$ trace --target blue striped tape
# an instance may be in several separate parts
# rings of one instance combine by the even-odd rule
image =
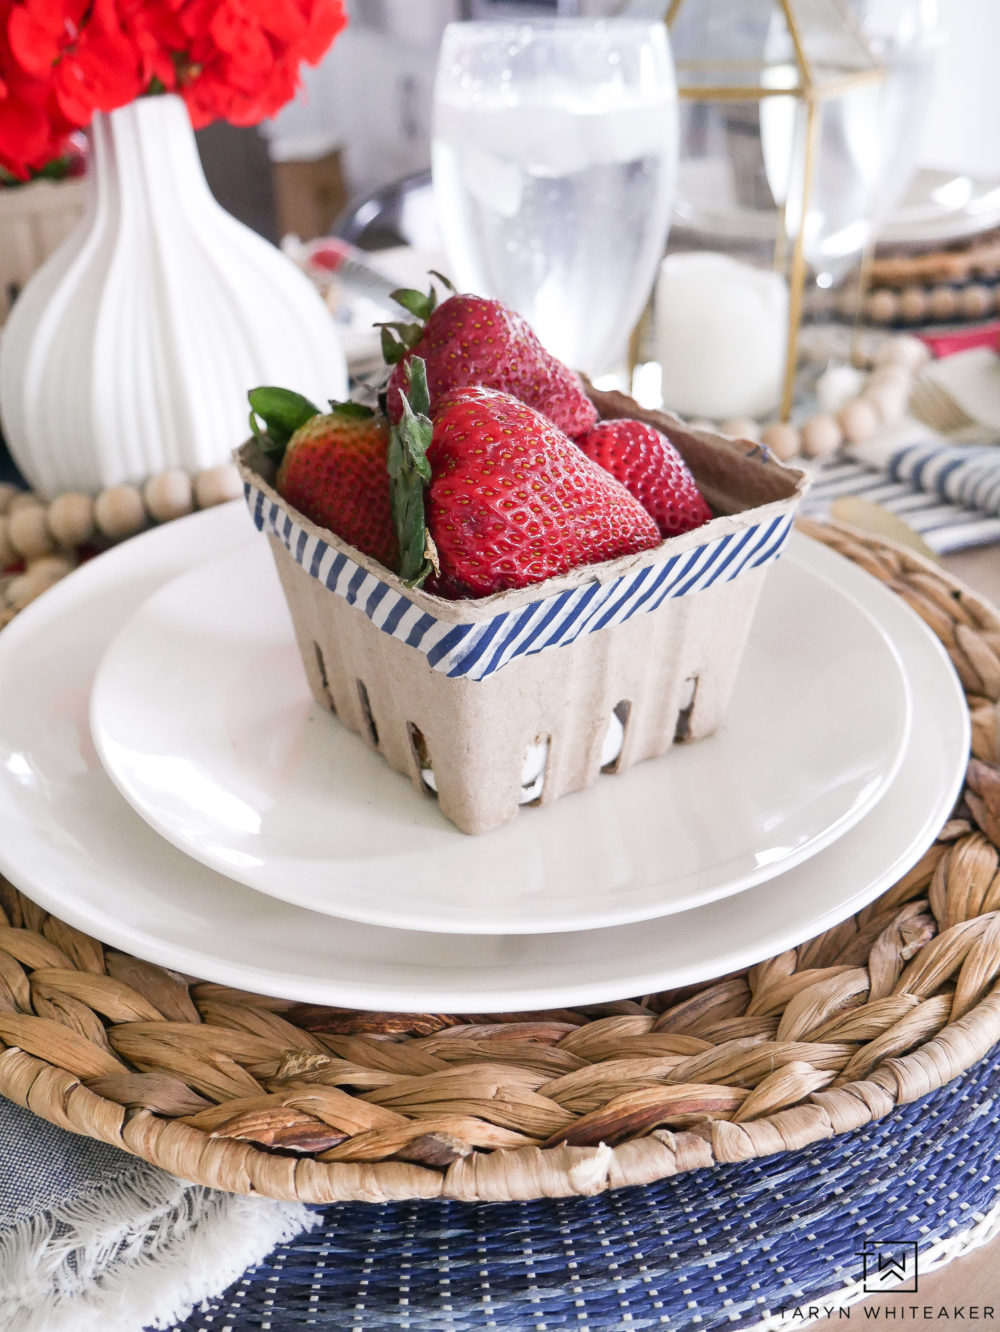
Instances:
[[[512,661],[570,643],[587,634],[655,610],[665,601],[730,581],[777,558],[791,530],[794,517],[787,513],[717,538],[680,555],[664,553],[659,560],[603,583],[592,580],[485,619],[457,624],[438,619],[408,597],[295,522],[281,506],[249,482],[245,487],[248,506],[257,529],[277,537],[300,567],[334,593],[361,610],[379,630],[423,652],[431,668],[454,678],[484,680]]]

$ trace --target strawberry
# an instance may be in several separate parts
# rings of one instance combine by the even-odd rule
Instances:
[[[578,376],[544,349],[526,319],[498,301],[471,295],[453,295],[436,306],[436,295],[400,290],[395,298],[425,323],[418,325],[391,324],[384,329],[383,350],[393,368],[387,386],[387,411],[394,424],[402,418],[401,392],[407,389],[409,361],[416,352],[425,362],[432,406],[440,395],[457,387],[482,386],[505,391],[539,411],[571,437],[586,433],[598,418]]]
[[[622,483],[655,520],[663,537],[678,535],[709,521],[713,516],[684,460],[667,437],[652,426],[634,419],[602,420],[578,443],[586,455]]]
[[[276,489],[294,507],[318,525],[330,529],[347,542],[394,571],[398,566],[399,548],[391,509],[387,457],[389,422],[358,403],[340,403],[328,414],[315,414],[291,434],[277,474]]]
[[[538,411],[503,391],[478,386],[454,389],[439,397],[430,420],[413,412],[409,400],[404,400],[405,419],[393,438],[418,463],[426,447],[424,512],[431,545],[420,536],[408,544],[404,528],[400,534],[406,566],[408,546],[419,562],[426,548],[436,568],[427,589],[449,598],[480,597],[506,589],[522,587],[591,564],[652,548],[661,542],[655,522],[616,480],[589,460],[563,432]],[[413,397],[419,405],[422,387],[415,374]]]

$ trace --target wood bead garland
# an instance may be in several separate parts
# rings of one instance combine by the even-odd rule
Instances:
[[[70,491],[46,504],[35,495],[7,483],[0,483],[0,627],[76,565],[80,548],[103,546],[125,539],[153,523],[165,522],[236,498],[243,492],[236,466],[227,463],[191,476],[176,468],[150,478],[142,488],[129,485],[111,487],[94,496]]]
[[[741,419],[725,421],[718,427],[702,421],[690,423],[697,428],[717,428],[724,434],[761,442],[781,461],[787,462],[799,457],[822,459],[833,456],[844,442],[859,444],[872,437],[880,427],[891,423],[902,415],[908,403],[915,375],[930,358],[930,351],[919,338],[906,334],[890,338],[866,359],[871,373],[862,383],[858,371],[844,365],[829,373],[833,376],[843,376],[848,382],[848,388],[859,387],[835,410],[822,410],[809,417],[800,425],[776,421],[761,428],[758,423]],[[838,377],[839,395],[843,390]]]

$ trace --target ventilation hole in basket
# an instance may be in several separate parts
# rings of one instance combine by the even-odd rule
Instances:
[[[411,750],[419,770],[422,790],[433,796],[437,797],[437,787],[430,755],[423,734],[417,726],[411,722],[406,724]]]
[[[678,713],[674,736],[674,742],[684,742],[690,738],[690,722],[697,695],[698,677],[694,676],[686,681],[682,692],[681,705]]]
[[[331,712],[336,716],[336,709],[329,686],[329,682],[324,659],[318,643],[314,642],[313,646],[318,670],[325,701]]]
[[[366,725],[372,743],[377,749],[379,742],[378,731],[371,708],[367,689],[362,681],[358,679],[357,684],[359,697]]]
[[[628,700],[621,700],[614,706],[605,735],[601,752],[601,772],[606,773],[617,773],[620,764],[632,703]]]
[[[527,749],[522,768],[520,804],[525,805],[539,804],[542,796],[550,750],[550,737],[537,738]]]

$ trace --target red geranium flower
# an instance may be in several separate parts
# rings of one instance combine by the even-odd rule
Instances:
[[[177,91],[184,97],[196,127],[220,118],[248,126],[276,113],[297,92],[301,62],[316,64],[347,22],[342,0],[0,0],[0,164],[22,178],[64,150],[67,134],[89,123],[95,111],[109,112],[148,92]]]

